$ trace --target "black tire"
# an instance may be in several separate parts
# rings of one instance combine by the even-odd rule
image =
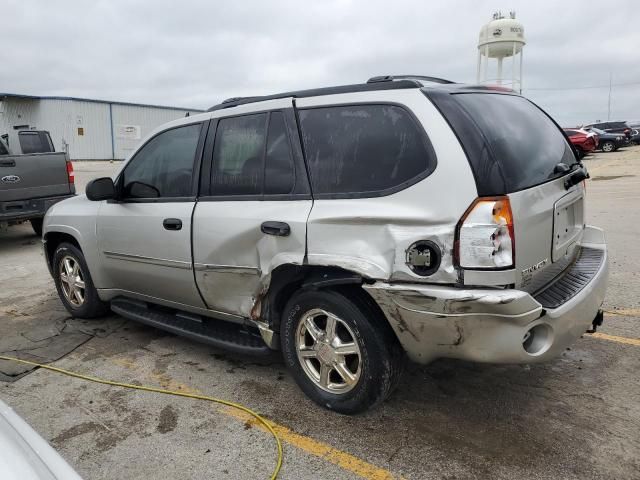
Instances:
[[[608,153],[614,152],[617,148],[614,142],[610,141],[606,141],[602,143],[601,148],[603,152]]]
[[[580,147],[574,147],[576,148],[577,156],[578,160],[582,159],[585,155],[585,154],[584,150]]]
[[[35,218],[30,220],[31,225],[35,234],[40,237],[42,236],[42,232],[43,220],[42,218]]]
[[[57,246],[53,256],[52,265],[52,270],[55,283],[58,294],[63,304],[70,314],[75,317],[88,319],[103,316],[110,311],[108,303],[101,301],[94,286],[90,273],[83,255],[80,249],[73,244],[64,242]],[[84,284],[82,297],[83,301],[78,304],[74,304],[67,296],[61,275],[61,271],[64,267],[62,263],[68,256],[77,263],[80,277]]]
[[[385,400],[397,385],[406,362],[406,356],[393,331],[375,303],[358,287],[340,292],[331,290],[311,290],[298,292],[289,302],[285,308],[281,324],[281,342],[285,363],[297,383],[306,395],[320,406],[344,414],[355,414],[366,410]],[[298,327],[303,319],[304,314],[315,309],[322,309],[335,315],[349,327],[360,350],[360,377],[350,391],[337,394],[324,390],[307,374],[298,357],[296,342]]]

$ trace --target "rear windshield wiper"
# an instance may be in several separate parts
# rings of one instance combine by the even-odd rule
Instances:
[[[566,190],[579,183],[586,179],[591,178],[585,167],[581,161],[577,161],[569,165],[562,163],[558,163],[554,168],[554,173],[565,174],[569,175],[565,180],[564,185]]]

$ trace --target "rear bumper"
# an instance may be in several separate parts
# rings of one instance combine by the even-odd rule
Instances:
[[[53,204],[72,197],[76,194],[69,194],[60,196],[39,198],[23,200],[0,202],[0,221],[18,221],[44,217],[45,213]]]
[[[592,271],[588,280],[554,308],[546,308],[528,292],[512,289],[465,289],[431,285],[374,283],[365,287],[381,307],[402,345],[411,359],[420,363],[428,363],[438,358],[445,357],[492,363],[531,363],[549,360],[557,356],[589,328],[598,313],[605,296],[609,263],[603,231],[589,225],[584,232],[582,248],[597,250],[599,263]]]

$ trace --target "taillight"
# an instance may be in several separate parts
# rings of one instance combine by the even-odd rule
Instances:
[[[454,252],[455,264],[463,268],[493,269],[514,267],[515,263],[515,242],[513,217],[508,196],[479,198],[470,206],[457,225]]]
[[[73,167],[72,162],[68,161],[66,163],[66,168],[68,176],[68,180],[69,184],[74,184],[75,182],[74,170]]]

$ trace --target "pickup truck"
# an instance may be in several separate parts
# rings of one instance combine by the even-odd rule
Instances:
[[[59,201],[75,195],[75,188],[73,167],[66,152],[55,152],[49,133],[45,131],[24,130],[18,132],[11,137],[4,135],[0,138],[0,229],[29,220],[36,234],[41,236],[43,217],[50,206]]]

